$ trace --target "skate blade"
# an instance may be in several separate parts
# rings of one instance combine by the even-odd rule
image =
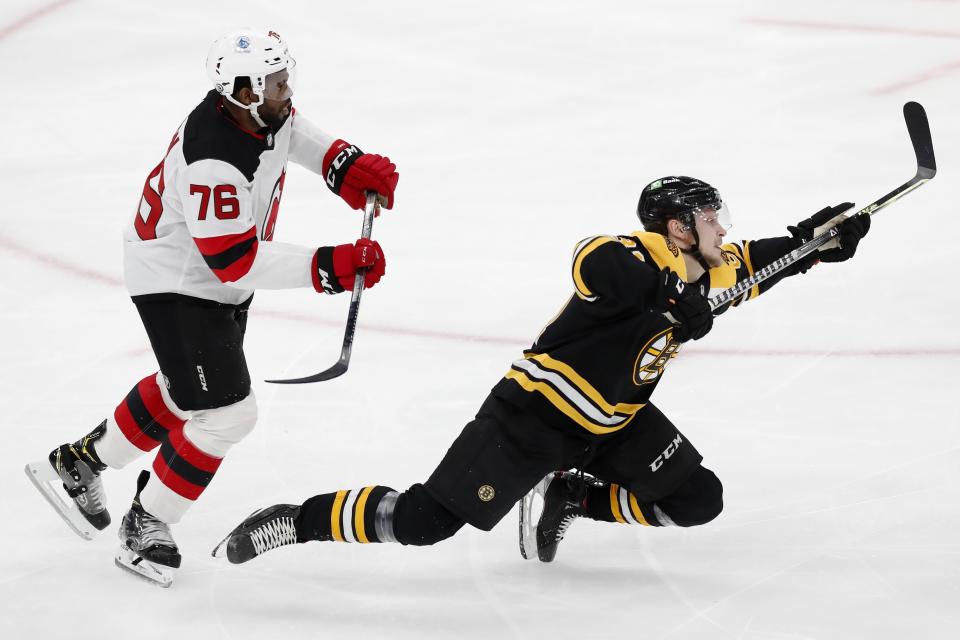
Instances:
[[[115,557],[115,565],[152,584],[166,589],[171,586],[176,569],[147,561],[124,545],[122,544]]]
[[[32,483],[69,527],[79,536],[86,540],[92,540],[98,531],[82,514],[72,499],[66,498],[62,488],[62,480],[46,459],[26,464],[24,469],[25,473]]]
[[[217,558],[226,558],[226,544],[233,534],[233,530],[217,544],[211,552],[211,556]]]
[[[211,556],[217,558],[225,558],[227,551],[227,543],[232,536],[239,530],[256,514],[264,510],[265,509],[256,509],[236,527],[229,533],[215,546],[211,552]]]
[[[536,532],[539,519],[539,513],[535,519],[533,512],[537,497],[539,496],[539,504],[542,509],[543,497],[550,483],[553,479],[553,474],[549,474],[542,480],[521,499],[519,513],[519,548],[522,557],[527,560],[538,558],[536,538]]]

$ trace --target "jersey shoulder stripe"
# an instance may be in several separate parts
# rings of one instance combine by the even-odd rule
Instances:
[[[618,240],[612,236],[593,236],[580,241],[574,251],[572,263],[572,276],[575,286],[576,294],[581,298],[588,301],[592,301],[596,299],[594,292],[589,288],[584,280],[582,272],[583,263],[584,259],[601,246],[609,242],[614,242]]]
[[[251,183],[260,163],[260,155],[270,147],[268,141],[272,142],[272,135],[264,136],[246,131],[229,119],[223,111],[220,95],[215,91],[210,91],[204,99],[189,115],[184,126],[182,150],[187,165],[206,159],[219,160],[236,168]]]
[[[630,235],[637,239],[658,269],[666,268],[674,272],[682,279],[686,280],[687,274],[686,265],[679,248],[664,236],[658,233],[642,231],[637,231]]]

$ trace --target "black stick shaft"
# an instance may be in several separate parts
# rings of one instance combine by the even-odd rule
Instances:
[[[360,301],[364,285],[366,269],[361,269],[356,272],[350,303],[345,331],[340,357],[336,363],[324,371],[313,375],[295,379],[267,380],[266,382],[281,384],[298,384],[329,380],[344,374],[348,368],[350,360],[359,311]],[[367,192],[366,197],[366,203],[361,237],[368,240],[372,233],[373,221],[379,209],[377,193]]]
[[[917,173],[912,179],[863,208],[853,215],[866,214],[872,216],[882,209],[896,201],[933,178],[936,173],[936,166],[927,116],[922,106],[915,102],[908,102],[903,109],[905,120],[917,160]],[[839,234],[838,228],[834,227],[763,268],[749,277],[709,299],[710,308],[713,310],[741,296],[754,286],[794,264]]]

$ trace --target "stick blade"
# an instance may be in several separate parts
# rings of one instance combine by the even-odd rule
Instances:
[[[919,103],[911,101],[906,103],[903,108],[904,117],[915,152],[918,166],[918,172],[928,179],[933,177],[937,170],[930,129],[925,109]]]
[[[294,379],[265,380],[269,383],[280,384],[299,384],[316,382],[329,380],[343,375],[348,369],[348,365],[339,360],[336,364],[324,371],[313,375]]]

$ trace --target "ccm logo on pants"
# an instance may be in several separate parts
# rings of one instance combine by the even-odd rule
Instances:
[[[677,450],[680,444],[683,442],[679,433],[663,452],[649,465],[652,471],[655,472],[662,466],[664,462],[672,456]]]

